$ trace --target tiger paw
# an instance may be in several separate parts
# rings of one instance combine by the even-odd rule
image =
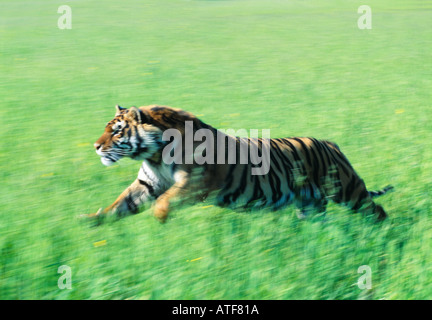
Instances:
[[[162,223],[164,223],[166,220],[168,216],[169,208],[169,202],[165,200],[157,200],[154,209],[154,216]]]
[[[78,217],[81,219],[92,219],[90,220],[100,219],[102,217],[103,213],[103,208],[99,208],[99,209],[96,213],[88,214],[82,214]]]

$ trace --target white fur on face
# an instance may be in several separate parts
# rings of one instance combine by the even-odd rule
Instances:
[[[123,121],[115,123],[112,127],[113,132],[114,131],[122,129],[125,125],[125,123],[126,122]]]
[[[103,165],[108,166],[110,166],[114,164],[114,162],[109,159],[105,157],[101,157],[101,161]]]

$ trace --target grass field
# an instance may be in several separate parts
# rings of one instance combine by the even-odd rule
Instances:
[[[373,28],[369,31],[357,28],[358,6],[369,3],[349,0],[319,1],[153,1],[30,1],[1,0],[0,5],[0,113],[2,122],[0,164],[0,299],[432,299],[432,279],[432,1],[371,0]],[[241,213],[203,203],[177,208],[164,226],[153,218],[150,211],[95,227],[76,218],[111,203],[136,177],[140,163],[127,159],[109,168],[102,165],[92,146],[114,114],[116,103],[123,106],[161,104],[187,109],[217,128],[271,129],[272,137],[309,136],[336,141],[371,190],[392,184],[396,191],[377,200],[388,211],[389,219],[380,225],[337,205],[329,205],[326,224],[317,218],[299,222],[292,207],[276,212]],[[67,3],[72,9],[72,30],[59,30],[57,7]],[[357,269],[364,264],[372,269],[372,290],[359,290]],[[72,271],[72,290],[58,289],[59,266],[68,265]]]

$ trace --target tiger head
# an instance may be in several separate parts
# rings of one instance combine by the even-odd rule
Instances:
[[[127,157],[137,160],[144,160],[152,158],[160,151],[164,144],[162,140],[162,135],[163,131],[149,120],[148,114],[135,107],[128,109],[116,105],[116,114],[113,120],[107,123],[104,133],[94,144],[97,153],[101,158],[101,162],[106,166],[110,166],[122,158]]]

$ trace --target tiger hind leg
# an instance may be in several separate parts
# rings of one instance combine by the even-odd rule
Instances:
[[[378,205],[369,198],[365,200],[363,204],[360,208],[355,211],[357,211],[365,215],[374,215],[377,221],[382,221],[386,219],[388,215],[387,214],[381,205]]]
[[[359,198],[354,202],[351,201],[347,203],[348,205],[353,211],[361,213],[366,216],[374,215],[377,221],[382,221],[387,218],[387,214],[381,205],[377,205],[372,199],[372,197],[365,187],[364,190],[360,194]]]
[[[374,216],[378,222],[386,219],[387,215],[382,206],[376,204],[372,199],[378,196],[383,195],[393,189],[393,186],[388,186],[379,191],[368,191],[364,182],[358,175],[354,174],[352,176],[343,178],[344,183],[341,183],[341,187],[337,192],[333,194],[332,198],[333,202],[345,205],[353,211],[360,213],[365,216]]]

